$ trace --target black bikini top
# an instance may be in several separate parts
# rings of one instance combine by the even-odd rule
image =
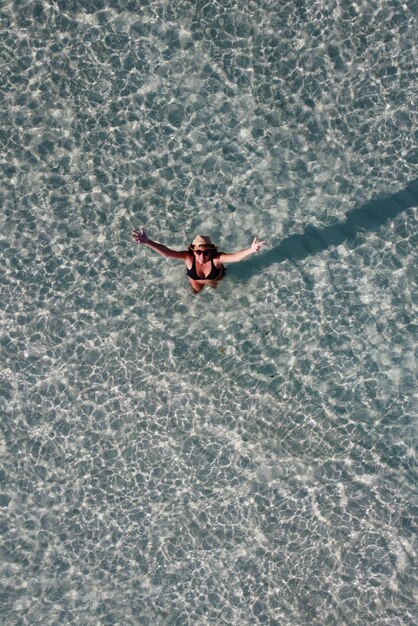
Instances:
[[[191,268],[186,270],[186,275],[193,280],[215,280],[219,278],[225,274],[225,268],[222,266],[218,268],[214,266],[213,257],[211,260],[211,270],[208,276],[202,277],[197,274],[195,262],[195,258],[193,258],[193,264]]]

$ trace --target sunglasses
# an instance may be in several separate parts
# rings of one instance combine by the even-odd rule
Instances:
[[[204,255],[205,256],[210,254],[210,251],[208,250],[195,250],[196,254],[200,255]]]

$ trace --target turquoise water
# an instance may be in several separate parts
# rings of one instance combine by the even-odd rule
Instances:
[[[411,626],[416,624],[417,576],[416,368],[418,155],[417,144],[417,29],[414,2],[391,0],[349,2],[134,0],[13,2],[0,2],[2,37],[1,106],[1,382],[0,551],[2,620],[7,626],[74,625],[86,626],[129,625]],[[181,265],[134,244],[129,231],[144,225],[151,238],[181,250],[199,233],[209,234],[225,252],[248,247],[255,235],[269,243],[263,251],[239,264],[231,265],[220,288],[192,296]]]

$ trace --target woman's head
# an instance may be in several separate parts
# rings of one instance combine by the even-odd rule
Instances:
[[[212,257],[217,251],[217,247],[212,243],[209,236],[197,235],[189,246],[189,250],[193,252],[195,256],[199,257],[203,259]]]

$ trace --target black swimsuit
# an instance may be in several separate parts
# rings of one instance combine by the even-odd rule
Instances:
[[[199,281],[200,280],[218,280],[222,278],[225,274],[226,269],[223,265],[217,269],[215,266],[211,258],[211,270],[208,276],[203,277],[198,275],[196,270],[195,257],[193,260],[193,264],[191,268],[186,270],[186,274],[190,279]]]

